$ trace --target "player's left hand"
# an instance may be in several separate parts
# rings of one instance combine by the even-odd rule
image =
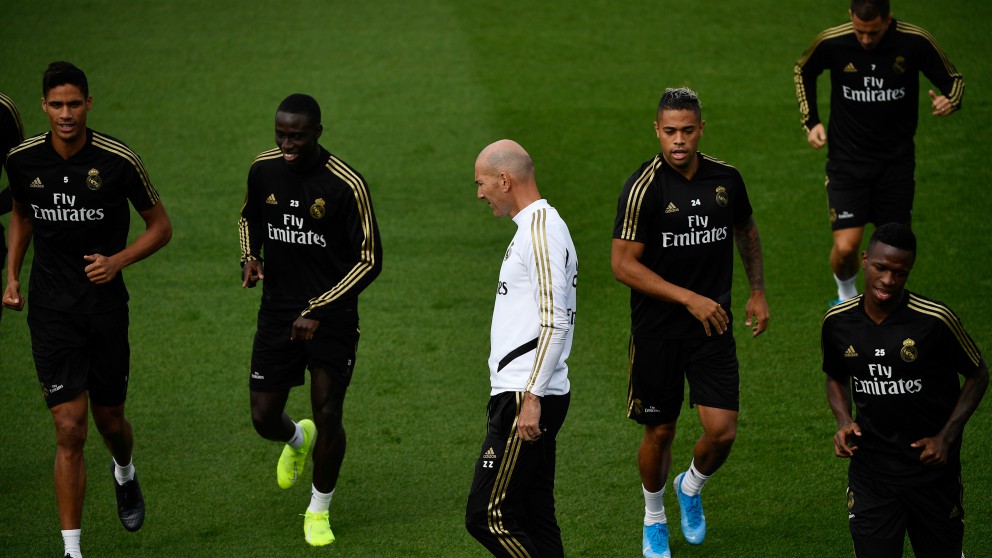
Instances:
[[[932,102],[932,115],[935,116],[942,117],[947,116],[954,112],[954,107],[948,98],[943,95],[937,95],[933,90],[929,90],[929,95]]]
[[[320,322],[317,320],[310,319],[302,316],[298,316],[292,326],[291,337],[291,341],[309,341],[313,339]]]
[[[940,435],[932,437],[924,438],[912,443],[910,447],[919,448],[923,448],[919,458],[924,465],[931,466],[942,466],[947,464],[948,456],[948,451],[951,444],[947,443]]]
[[[543,433],[540,425],[541,409],[541,403],[540,398],[530,392],[525,392],[524,401],[517,419],[517,428],[519,437],[523,440],[529,442],[533,442],[539,440]]]
[[[84,255],[84,260],[91,263],[84,268],[85,273],[90,281],[95,284],[104,284],[113,280],[116,276],[122,267],[114,257],[107,257],[100,254],[93,254],[91,255]]]
[[[766,300],[764,291],[752,291],[745,308],[746,318],[745,325],[751,327],[753,322],[752,336],[756,337],[765,331],[767,328],[770,317],[770,311]]]

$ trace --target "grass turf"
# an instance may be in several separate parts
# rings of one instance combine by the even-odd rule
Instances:
[[[834,288],[825,259],[830,246],[822,184],[824,156],[805,145],[792,88],[792,65],[818,31],[845,19],[844,2],[809,2],[787,9],[769,0],[754,0],[746,8],[709,2],[691,6],[649,2],[544,5],[515,1],[497,7],[465,2],[376,2],[344,7],[314,0],[289,5],[178,1],[153,5],[95,0],[58,6],[20,2],[5,8],[3,90],[18,103],[29,135],[48,129],[38,105],[41,72],[52,59],[69,59],[87,71],[95,105],[88,124],[126,142],[142,156],[174,222],[174,240],[161,252],[125,272],[132,295],[132,383],[127,411],[137,434],[136,460],[150,512],[140,533],[126,534],[116,520],[105,451],[94,429],[86,451],[90,479],[84,515],[83,550],[90,556],[483,556],[462,527],[463,504],[484,427],[488,382],[485,364],[494,280],[513,226],[494,219],[474,196],[472,165],[480,148],[499,137],[513,137],[533,154],[542,192],[568,221],[581,258],[577,329],[571,361],[574,399],[559,441],[558,514],[569,556],[627,556],[637,554],[642,508],[635,458],[641,430],[623,417],[626,386],[627,290],[612,280],[608,245],[617,196],[625,178],[658,149],[650,124],[659,92],[665,86],[688,85],[700,92],[708,125],[700,149],[738,166],[747,181],[764,245],[772,325],[767,335],[751,341],[740,319],[736,325],[742,370],[741,427],[733,455],[705,492],[710,531],[703,547],[688,547],[676,532],[672,549],[677,556],[851,556],[843,498],[846,463],[832,457],[833,421],[822,393],[818,340],[819,322]],[[236,220],[252,155],[271,146],[273,109],[284,96],[297,90],[313,94],[324,108],[324,145],[363,172],[371,186],[385,250],[385,272],[362,298],[362,337],[356,376],[345,407],[349,448],[331,515],[338,542],[328,550],[309,550],[300,535],[307,488],[281,492],[272,478],[279,447],[258,438],[249,423],[246,374],[259,292],[238,289]],[[921,252],[909,288],[950,303],[982,349],[992,351],[990,179],[987,156],[992,42],[983,26],[992,16],[989,3],[936,4],[909,0],[894,5],[897,16],[930,29],[969,82],[963,113],[933,120],[921,99],[915,226]],[[34,376],[24,315],[5,311],[0,332],[1,422],[0,553],[11,556],[60,555],[61,547],[51,476],[53,430]],[[992,430],[987,404],[970,421],[963,454],[967,513],[965,553],[974,557],[992,544],[992,472],[986,456]],[[685,468],[699,423],[687,409],[675,447],[675,468]],[[300,389],[289,399],[292,416],[306,415],[308,397]],[[741,313],[747,285],[738,272],[734,307]],[[668,512],[676,519],[677,507],[668,493]]]

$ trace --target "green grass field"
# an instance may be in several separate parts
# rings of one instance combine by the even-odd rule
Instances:
[[[666,86],[688,85],[700,93],[707,127],[700,149],[735,165],[745,177],[764,244],[772,327],[762,338],[750,339],[741,319],[736,325],[742,370],[741,426],[734,454],[705,490],[709,535],[703,547],[689,547],[678,534],[672,538],[675,557],[852,557],[845,511],[846,463],[832,456],[834,422],[825,400],[819,362],[819,324],[834,289],[827,262],[830,239],[822,184],[824,156],[806,146],[793,91],[792,66],[817,32],[845,18],[846,2],[605,2],[483,4],[457,1],[248,3],[231,1],[153,3],[91,0],[73,3],[14,2],[4,7],[0,88],[19,104],[28,135],[48,130],[39,106],[41,73],[50,60],[69,59],[87,71],[94,102],[88,125],[121,139],[142,156],[174,223],[173,243],[125,273],[131,293],[132,380],[128,408],[149,515],[140,533],[126,533],[116,518],[105,450],[94,427],[86,450],[89,481],[83,524],[83,549],[87,556],[421,556],[468,557],[486,554],[463,530],[464,503],[485,425],[489,325],[500,258],[515,229],[474,198],[473,163],[480,148],[502,136],[518,140],[535,158],[539,187],[569,224],[581,261],[577,327],[571,361],[573,392],[570,414],[559,439],[557,511],[569,557],[638,556],[643,505],[634,456],[643,431],[625,418],[628,290],[611,278],[609,251],[616,200],[626,177],[659,148],[651,124],[659,93]],[[285,492],[276,487],[273,470],[281,448],[256,436],[248,414],[247,370],[260,290],[240,290],[236,221],[252,156],[272,146],[273,113],[281,98],[298,91],[315,95],[325,112],[323,144],[361,171],[370,184],[385,250],[383,274],[362,297],[362,342],[345,418],[350,446],[331,511],[338,542],[328,549],[307,548],[300,531],[309,484]],[[895,15],[931,30],[968,82],[963,112],[947,119],[933,119],[921,98],[915,225],[921,251],[909,288],[950,303],[982,350],[992,355],[992,198],[989,150],[992,3],[895,1]],[[60,556],[62,548],[52,483],[53,427],[35,378],[25,315],[7,311],[0,330],[0,556]],[[971,558],[992,548],[992,410],[987,401],[968,424],[963,455],[967,517],[965,552]],[[686,468],[700,426],[687,408],[675,448],[675,468]],[[300,389],[289,400],[294,418],[308,413],[308,396]],[[738,269],[734,306],[742,315],[747,285]],[[677,524],[677,507],[669,490],[668,511]]]

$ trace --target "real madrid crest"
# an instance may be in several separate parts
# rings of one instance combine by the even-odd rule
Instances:
[[[726,207],[729,201],[729,196],[726,189],[722,186],[718,186],[715,191],[715,199],[718,205],[722,207]]]
[[[311,206],[309,211],[311,216],[315,219],[321,219],[325,216],[326,212],[325,205],[325,201],[321,198],[317,198]]]
[[[512,241],[510,245],[507,249],[504,257],[504,261],[508,260],[512,253],[513,243]]]
[[[102,186],[102,180],[97,169],[91,168],[87,174],[86,183],[89,189],[94,191],[99,190]]]
[[[905,58],[902,56],[896,56],[893,66],[893,71],[897,74],[903,74],[905,71]]]
[[[906,362],[912,362],[916,360],[918,356],[918,350],[915,346],[915,341],[911,339],[907,339],[903,341],[903,346],[900,351],[900,357]]]
[[[831,207],[829,211],[829,217],[830,223],[835,223],[837,220],[837,213],[835,208]]]
[[[635,416],[643,414],[643,407],[641,399],[633,399],[631,403],[631,414]]]

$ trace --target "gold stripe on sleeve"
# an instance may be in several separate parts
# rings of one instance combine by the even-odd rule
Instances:
[[[19,133],[20,138],[24,138],[23,124],[18,109],[12,99],[0,92],[0,105],[3,105],[11,114],[14,120]],[[6,154],[2,152],[1,156],[6,156]]]
[[[918,312],[935,317],[942,321],[953,334],[960,345],[974,365],[978,366],[981,360],[980,352],[972,339],[968,336],[956,315],[946,306],[933,301],[927,300],[910,293],[908,307]]]
[[[92,142],[94,146],[106,151],[117,155],[123,158],[131,164],[137,172],[144,187],[146,193],[153,205],[159,201],[159,196],[152,184],[143,163],[138,155],[125,145],[102,134],[94,131]]]
[[[537,275],[539,298],[538,304],[539,330],[539,336],[535,359],[531,374],[524,390],[529,392],[533,387],[542,368],[547,353],[550,348],[553,331],[555,327],[554,312],[553,285],[547,233],[547,208],[536,210],[531,219],[531,242]]]
[[[644,196],[654,179],[655,174],[662,164],[662,158],[658,154],[637,179],[630,189],[625,207],[625,213],[620,238],[624,240],[635,240],[637,235],[637,229],[640,211]]]
[[[352,191],[355,198],[360,218],[362,231],[364,236],[359,255],[359,260],[332,289],[310,300],[308,308],[301,314],[304,315],[315,309],[328,304],[340,298],[346,294],[367,274],[375,267],[375,239],[370,197],[366,183],[351,169],[336,157],[331,155],[325,167],[346,183]]]

